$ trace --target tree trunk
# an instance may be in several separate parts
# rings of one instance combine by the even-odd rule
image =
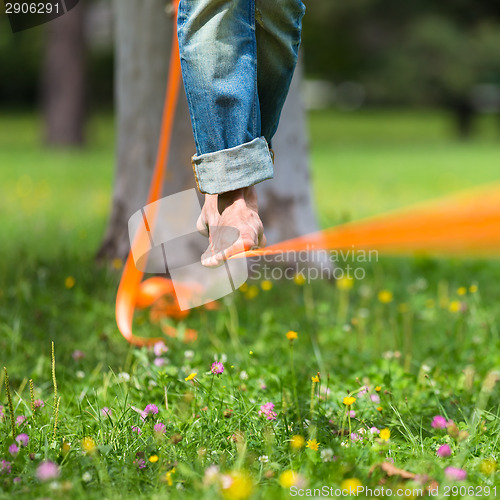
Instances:
[[[150,0],[144,3],[133,0],[115,0],[116,83],[117,139],[117,158],[111,214],[107,230],[97,258],[125,258],[129,249],[128,218],[145,204],[149,184],[154,166],[165,90],[172,32],[172,18],[165,13],[164,0]],[[275,179],[258,184],[260,208],[269,244],[316,230],[317,226],[311,197],[304,113],[299,94],[301,72],[297,70],[282,116],[281,124],[274,142],[276,156]],[[185,94],[181,88],[164,191],[165,196],[195,186],[190,159],[195,149]]]
[[[85,102],[85,50],[83,1],[68,12],[47,24],[47,37],[43,70],[41,94],[45,128],[45,139],[47,144],[57,146],[81,146],[84,142]]]

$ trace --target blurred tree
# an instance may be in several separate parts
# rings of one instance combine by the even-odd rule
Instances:
[[[473,89],[480,84],[490,83],[500,85],[500,33],[498,25],[490,23],[481,23],[465,31],[447,18],[439,16],[420,17],[412,23],[404,39],[387,53],[384,65],[372,73],[372,81],[366,85],[372,88],[374,96],[378,90],[380,100],[442,106],[452,112],[454,117],[458,134],[463,138],[467,138],[473,130],[473,120],[477,112],[472,96]]]
[[[346,2],[332,0],[309,3],[304,26],[304,40],[306,48],[306,69],[309,76],[328,79],[336,83],[348,80],[362,83],[367,90],[367,103],[383,105],[416,105],[441,106],[452,112],[460,135],[465,138],[471,131],[475,110],[470,93],[480,83],[500,84],[500,3],[487,0],[446,0],[439,2],[428,0],[415,0],[411,2],[402,2],[395,0],[353,0]]]
[[[48,145],[63,146],[79,146],[83,144],[84,140],[85,106],[85,46],[83,1],[64,15],[47,24],[47,34],[42,74],[42,89],[41,93],[45,130],[45,138]]]

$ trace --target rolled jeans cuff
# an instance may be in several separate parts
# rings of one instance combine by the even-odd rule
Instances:
[[[201,193],[210,194],[218,194],[253,185],[265,180],[273,178],[273,164],[272,153],[265,138],[260,137],[248,142],[231,148],[192,157],[192,163],[197,185]]]

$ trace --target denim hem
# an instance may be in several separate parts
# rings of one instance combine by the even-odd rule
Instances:
[[[208,194],[217,194],[253,185],[265,180],[273,178],[273,156],[264,137],[260,137],[248,142],[231,148],[192,157],[192,163],[197,185],[201,193]]]

